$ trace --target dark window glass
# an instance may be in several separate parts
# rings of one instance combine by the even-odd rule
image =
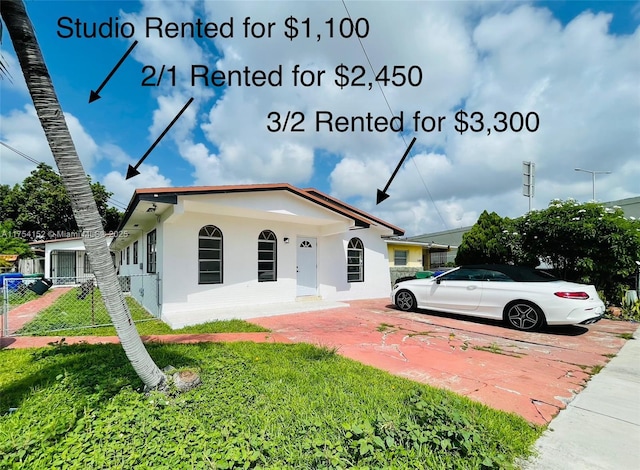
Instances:
[[[270,230],[266,230],[261,232],[258,238],[258,282],[277,281],[277,239],[274,233]]]
[[[223,261],[223,237],[220,229],[212,225],[208,225],[201,228],[199,232],[198,257],[199,259],[199,284],[218,284],[222,283]]]
[[[347,278],[348,282],[364,282],[364,249],[362,241],[358,238],[353,238],[348,242],[347,253]]]
[[[156,261],[157,257],[156,248],[156,231],[154,230],[147,234],[147,273],[156,273]]]

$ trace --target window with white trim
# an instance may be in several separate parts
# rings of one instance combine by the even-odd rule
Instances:
[[[394,265],[397,266],[406,266],[408,261],[408,255],[409,251],[407,250],[394,250]]]
[[[347,278],[348,282],[364,282],[364,247],[362,241],[358,238],[353,238],[348,242],[347,253]]]
[[[201,228],[199,232],[198,252],[199,268],[199,284],[221,284],[223,281],[223,238],[221,230],[215,226],[208,225]]]
[[[258,282],[277,281],[277,239],[274,233],[269,230],[263,230],[258,237]]]

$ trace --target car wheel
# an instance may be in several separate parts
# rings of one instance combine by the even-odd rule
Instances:
[[[410,291],[406,290],[400,290],[396,295],[395,304],[403,311],[412,311],[416,309],[417,305],[415,297]]]
[[[511,302],[505,309],[505,318],[509,324],[519,330],[526,331],[531,331],[537,329],[543,325],[545,321],[544,315],[541,309],[536,305],[530,302],[522,300]]]

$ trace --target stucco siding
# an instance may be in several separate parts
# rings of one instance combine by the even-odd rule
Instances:
[[[174,223],[165,223],[163,229],[163,254],[164,266],[173,266],[159,273],[163,281],[162,302],[162,318],[171,325],[181,325],[211,318],[214,309],[255,305],[294,301],[297,297],[296,262],[296,242],[298,237],[315,238],[317,243],[317,295],[326,300],[347,300],[388,296],[390,282],[386,249],[378,230],[370,229],[323,236],[320,227],[227,216],[185,213]],[[198,233],[202,227],[210,224],[219,228],[223,235],[223,284],[198,284]],[[277,281],[259,282],[257,278],[257,252],[258,236],[264,230],[271,230],[277,236]],[[347,282],[347,244],[354,235],[360,238],[365,248],[364,257],[365,282]]]
[[[389,263],[386,242],[380,237],[393,235],[397,230],[377,220],[371,220],[327,197],[319,198],[301,190],[301,194],[281,189],[264,191],[257,187],[254,191],[178,194],[174,200],[155,193],[140,202],[139,210],[127,219],[133,230],[145,229],[137,234],[140,244],[139,254],[143,269],[136,265],[121,266],[121,274],[147,273],[147,233],[155,227],[157,240],[157,271],[160,281],[159,295],[161,318],[173,327],[227,318],[247,318],[247,311],[251,309],[251,316],[260,315],[261,306],[269,304],[287,304],[303,299],[320,299],[334,302],[354,299],[387,297],[390,288]],[[215,226],[221,232],[222,258],[221,283],[200,283],[199,230],[208,225]],[[266,230],[272,231],[276,238],[276,279],[260,281],[258,269],[258,243],[260,234]],[[364,282],[348,282],[348,243],[354,237],[361,239],[364,253]],[[207,271],[201,279],[218,282],[217,252],[220,233],[209,229],[207,246],[203,252]],[[268,258],[263,258],[260,274],[264,280],[269,274]],[[118,250],[131,246],[135,238],[114,243]],[[268,256],[269,247],[266,241],[262,247],[262,256]]]
[[[132,233],[127,239],[128,245],[122,249],[126,254],[126,249],[129,248],[130,252],[129,264],[126,264],[126,255],[125,258],[125,263],[119,266],[119,275],[124,291],[129,294],[150,313],[155,316],[160,316],[160,292],[159,274],[151,274],[147,273],[147,243],[146,243],[148,231],[137,231]],[[133,249],[134,242],[138,242],[138,256],[137,263],[134,262]]]
[[[374,228],[348,232],[324,238],[319,243],[318,262],[319,294],[323,299],[341,301],[371,298],[379,298],[388,296],[390,288],[390,279],[386,243],[381,239],[380,232]],[[350,239],[355,237],[359,238],[364,246],[364,282],[347,282],[347,247]]]
[[[296,236],[302,233],[306,236],[317,237],[317,231],[301,225],[217,215],[184,214],[177,223],[164,224],[163,264],[172,267],[161,271],[164,286],[162,295],[163,317],[170,322],[183,314],[217,308],[282,302],[296,300]],[[223,284],[198,284],[198,233],[204,225],[214,225],[221,230],[223,237]],[[263,230],[271,230],[277,236],[277,281],[259,282],[257,257],[258,237]],[[284,243],[284,238],[289,238],[289,243]]]

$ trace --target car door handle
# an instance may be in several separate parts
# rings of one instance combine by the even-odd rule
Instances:
[[[467,286],[467,290],[474,290],[478,287],[474,285],[469,285],[471,286]]]

